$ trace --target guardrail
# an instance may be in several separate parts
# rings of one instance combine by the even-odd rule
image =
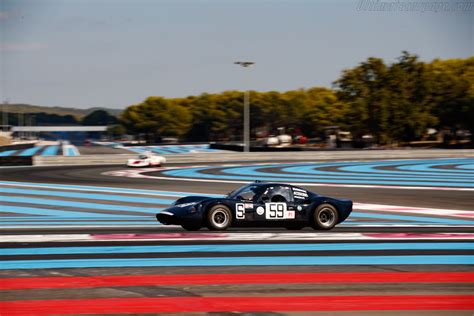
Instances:
[[[12,150],[21,150],[31,148],[35,146],[36,142],[32,142],[34,143],[29,143],[15,144],[0,146],[0,152],[2,152]]]
[[[94,165],[117,164],[125,164],[128,159],[132,158],[136,158],[137,154],[129,154],[131,155],[123,154],[106,154],[102,155],[92,155],[70,156],[33,156],[33,165],[43,166],[52,165]]]
[[[33,163],[32,156],[6,156],[4,157],[0,157],[0,166],[24,166],[33,165]]]

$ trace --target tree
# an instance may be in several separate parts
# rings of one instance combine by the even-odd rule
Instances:
[[[435,60],[427,66],[427,71],[429,75],[432,93],[431,97],[434,105],[432,111],[439,121],[437,127],[441,129],[448,128],[455,134],[457,129],[469,129],[474,141],[474,56],[465,60],[459,59],[443,60]]]
[[[84,117],[81,121],[82,125],[95,126],[106,125],[117,124],[119,120],[115,117],[109,114],[107,111],[103,110],[97,110],[90,113]]]
[[[334,91],[326,88],[312,88],[306,91],[306,96],[305,105],[302,109],[302,114],[300,120],[300,125],[304,134],[312,137],[316,136],[320,137],[324,137],[325,128],[329,126],[338,126],[344,129],[349,126],[344,119],[348,111],[348,104],[338,99]]]
[[[115,138],[120,137],[126,134],[126,130],[125,127],[119,124],[115,125],[108,126],[107,131],[107,133],[110,137]]]
[[[365,134],[371,134],[376,138],[377,142],[385,142],[387,137],[387,110],[386,106],[387,96],[387,92],[384,88],[387,77],[387,67],[381,59],[377,58],[371,58],[352,69],[344,70],[342,77],[335,82],[335,86],[337,90],[337,96],[341,101],[349,104],[346,114],[346,121],[353,135],[358,138],[362,137]]]
[[[428,72],[424,63],[419,61],[416,55],[412,55],[404,51],[396,63],[386,66],[381,59],[371,58],[352,69],[344,71],[342,77],[335,82],[339,99],[348,103],[349,107],[346,118],[351,127],[353,134],[359,137],[366,133],[372,134],[375,138],[377,143],[385,143],[395,141],[412,141],[420,138],[429,126],[434,126],[438,120],[432,113],[433,104],[431,96],[432,89]]]
[[[179,104],[178,100],[170,100],[160,97],[149,97],[143,102],[137,105],[131,106],[125,109],[121,117],[122,123],[131,134],[145,134],[147,141],[153,142],[160,141],[161,137],[166,136],[181,136],[188,131],[191,118],[188,109]]]
[[[274,91],[264,92],[250,91],[251,135],[256,135],[257,130],[277,134],[277,128],[284,127],[289,131],[300,130],[306,135],[312,137],[324,137],[325,127],[336,125],[351,131],[356,139],[368,134],[373,135],[377,143],[386,144],[411,141],[421,139],[428,127],[449,128],[454,132],[458,129],[469,129],[474,136],[474,57],[463,60],[435,60],[430,63],[421,62],[417,56],[404,51],[394,63],[388,64],[379,58],[371,57],[352,68],[344,70],[332,89],[317,87],[282,92]],[[150,97],[140,104],[129,106],[121,116],[121,121],[129,133],[146,135],[149,141],[157,141],[163,136],[178,136],[190,141],[231,140],[242,140],[244,92],[238,91],[226,91],[218,94],[204,94],[184,98],[168,99],[160,97]]]

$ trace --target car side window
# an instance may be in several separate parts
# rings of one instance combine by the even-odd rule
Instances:
[[[289,187],[277,186],[271,186],[266,189],[262,194],[259,200],[263,203],[274,202],[292,202],[293,200],[290,189]]]
[[[241,192],[238,193],[238,196],[242,198],[243,200],[252,201],[254,198],[258,187],[254,186],[247,188]]]

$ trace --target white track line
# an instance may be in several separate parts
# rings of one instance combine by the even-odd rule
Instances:
[[[148,240],[163,241],[181,241],[204,240],[209,241],[244,240],[261,240],[265,241],[274,240],[311,240],[315,241],[326,240],[435,240],[445,239],[454,240],[474,239],[474,233],[369,233],[235,233],[229,232],[220,233],[212,232],[199,234],[183,232],[184,233],[164,233],[146,234],[77,234],[21,235],[6,235],[0,236],[0,242],[79,242],[88,241],[92,242],[97,241],[144,241]]]
[[[445,209],[429,208],[413,207],[402,206],[388,205],[377,204],[359,203],[354,203],[354,210],[375,211],[379,212],[402,213],[408,213],[423,214],[439,216],[448,216],[468,218],[474,218],[474,211],[459,210]]]

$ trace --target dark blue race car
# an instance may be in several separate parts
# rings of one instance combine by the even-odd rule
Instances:
[[[223,197],[190,196],[178,199],[174,204],[156,215],[158,221],[166,225],[180,225],[187,230],[197,230],[205,226],[212,230],[224,230],[230,227],[285,227],[289,229],[301,229],[308,226],[321,230],[329,230],[346,219],[352,211],[352,201],[338,199],[322,196],[298,187],[286,184],[255,182],[244,186]]]

